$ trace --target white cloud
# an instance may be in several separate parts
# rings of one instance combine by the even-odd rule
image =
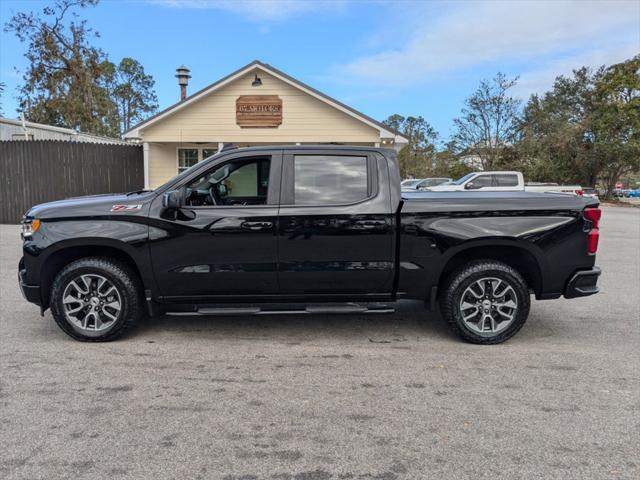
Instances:
[[[147,0],[151,3],[168,7],[177,8],[204,9],[215,9],[237,14],[253,22],[279,22],[295,16],[316,11],[325,10],[341,11],[346,7],[346,0],[317,0],[313,1],[297,0]]]
[[[550,61],[541,68],[523,72],[520,76],[517,84],[514,88],[514,94],[522,98],[526,98],[533,93],[542,93],[549,90],[552,87],[556,77],[561,75],[566,76],[570,76],[573,70],[586,66],[592,67],[594,70],[603,65],[610,65],[624,61],[640,53],[637,46],[632,45],[627,45],[618,47],[611,49],[600,49],[592,50],[586,53]]]
[[[409,24],[413,30],[405,45],[359,58],[352,62],[338,67],[335,73],[352,80],[365,79],[379,84],[404,86],[421,82],[434,76],[492,63],[518,63],[531,60],[539,61],[560,55],[573,56],[591,51],[598,52],[598,60],[609,64],[608,58],[621,50],[640,50],[640,3],[629,0],[589,1],[539,1],[502,2],[494,1],[456,3],[435,20],[431,20],[442,5],[427,3],[418,4],[404,3],[399,6],[411,7]],[[421,23],[414,20],[421,16],[425,20]]]

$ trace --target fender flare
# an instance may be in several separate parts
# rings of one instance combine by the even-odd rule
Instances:
[[[138,248],[124,241],[103,237],[77,237],[57,241],[41,251],[39,255],[39,269],[37,275],[41,279],[48,262],[59,252],[72,250],[76,248],[80,248],[88,250],[92,248],[107,248],[117,250],[121,252],[129,258],[135,267],[139,275],[145,290],[157,291],[154,277],[151,265],[151,260],[149,252],[148,244],[141,244]]]
[[[533,244],[524,240],[513,237],[492,237],[488,238],[471,239],[460,244],[447,249],[440,258],[437,270],[438,284],[442,278],[442,275],[448,263],[456,256],[472,249],[487,247],[506,247],[521,250],[529,254],[534,260],[538,269],[537,275],[540,280],[540,290],[543,291],[545,282],[546,284],[544,273],[548,271],[546,257],[540,248]]]

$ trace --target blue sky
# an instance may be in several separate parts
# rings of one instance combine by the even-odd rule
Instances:
[[[115,62],[126,56],[138,59],[155,79],[161,109],[177,101],[179,92],[174,74],[177,66],[185,63],[191,70],[190,93],[199,89],[255,59],[266,62],[381,121],[390,114],[423,115],[440,133],[444,141],[449,136],[453,118],[459,114],[462,103],[482,79],[492,77],[498,71],[521,77],[515,93],[525,100],[532,93],[548,90],[556,75],[570,73],[573,68],[615,63],[640,53],[640,2],[633,0],[585,1],[362,1],[334,0],[307,2],[292,0],[104,0],[80,13],[101,36],[95,41]],[[6,86],[1,105],[5,116],[16,117],[16,89],[26,65],[23,56],[26,47],[11,34],[0,32],[0,79]],[[15,11],[40,10],[49,3],[38,0],[0,0],[0,19],[4,25]]]

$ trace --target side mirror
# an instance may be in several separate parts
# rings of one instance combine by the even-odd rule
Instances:
[[[470,190],[475,188],[473,182],[469,182],[464,185],[465,190]]]
[[[162,204],[164,208],[174,210],[179,209],[181,205],[181,196],[179,190],[174,190],[166,193],[163,196]]]

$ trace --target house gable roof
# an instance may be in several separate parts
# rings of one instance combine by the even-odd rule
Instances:
[[[395,142],[400,144],[409,143],[406,138],[394,130],[380,122],[311,87],[279,70],[255,59],[254,61],[191,95],[138,124],[123,134],[125,139],[140,138],[140,130],[145,128],[208,95],[257,68],[281,80],[326,103],[360,121],[380,131],[381,137],[394,138]]]

